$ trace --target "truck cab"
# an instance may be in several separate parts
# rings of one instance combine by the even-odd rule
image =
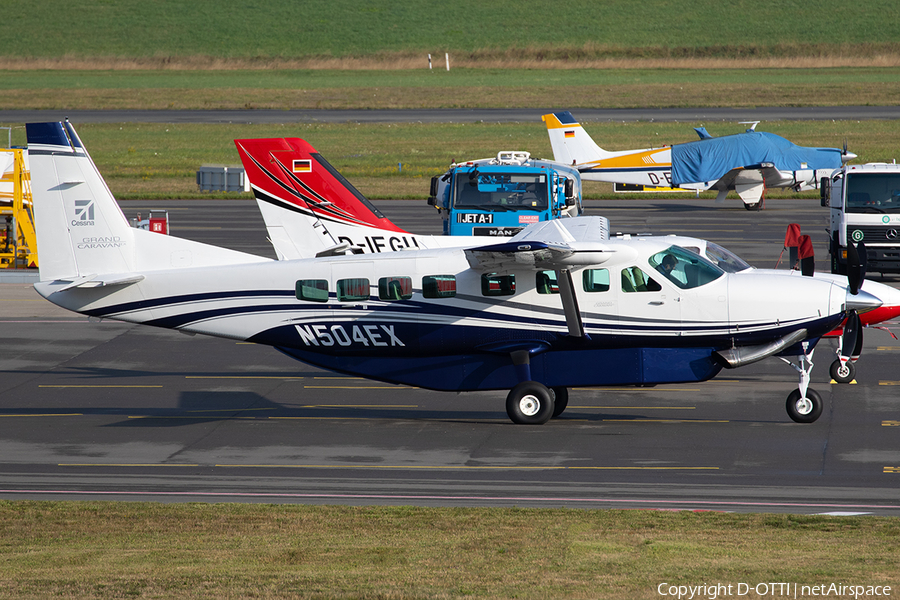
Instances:
[[[448,235],[506,237],[514,235],[529,224],[561,217],[577,216],[583,213],[580,174],[575,168],[552,161],[531,158],[529,152],[503,151],[494,158],[453,163],[444,175],[432,178],[429,204],[437,208],[443,219],[443,234]]]
[[[833,172],[831,176],[822,179],[820,188],[822,206],[830,208],[831,215],[829,228],[830,238],[831,273],[847,274],[847,244],[862,242],[867,250],[867,270],[885,273],[900,273],[900,164],[871,163],[862,165],[847,165]]]

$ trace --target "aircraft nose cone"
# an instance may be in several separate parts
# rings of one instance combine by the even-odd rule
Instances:
[[[881,299],[865,291],[861,290],[855,295],[851,294],[848,289],[846,295],[845,310],[855,310],[858,312],[863,312],[879,308],[883,303]]]
[[[857,158],[857,154],[850,152],[843,152],[841,158],[842,162],[844,163],[849,162]]]

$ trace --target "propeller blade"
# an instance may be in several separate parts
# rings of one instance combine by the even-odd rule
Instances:
[[[858,314],[856,310],[851,310],[848,314],[843,330],[841,338],[841,351],[842,357],[852,357],[858,341],[861,340],[861,323]]]
[[[857,252],[859,256],[860,260],[860,289],[864,282],[867,271],[867,249],[862,241],[857,244]]]
[[[851,353],[850,359],[852,362],[856,362],[861,354],[863,343],[863,328],[860,326],[854,347]]]
[[[865,275],[866,268],[867,250],[861,241],[856,247],[852,243],[848,244],[847,255],[847,265],[848,281],[851,294],[857,295],[862,285]]]

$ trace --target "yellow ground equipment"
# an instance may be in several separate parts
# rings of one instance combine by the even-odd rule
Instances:
[[[0,268],[38,268],[38,259],[31,195],[30,174],[26,165],[26,151],[22,149],[0,149],[0,165],[11,165],[11,169],[6,167],[0,178]]]

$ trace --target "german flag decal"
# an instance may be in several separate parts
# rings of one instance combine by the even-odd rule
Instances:
[[[311,159],[294,159],[292,165],[292,169],[293,173],[308,173],[312,171]]]
[[[575,132],[572,130],[568,130],[564,132],[564,137],[567,138],[573,137],[575,136]]]

